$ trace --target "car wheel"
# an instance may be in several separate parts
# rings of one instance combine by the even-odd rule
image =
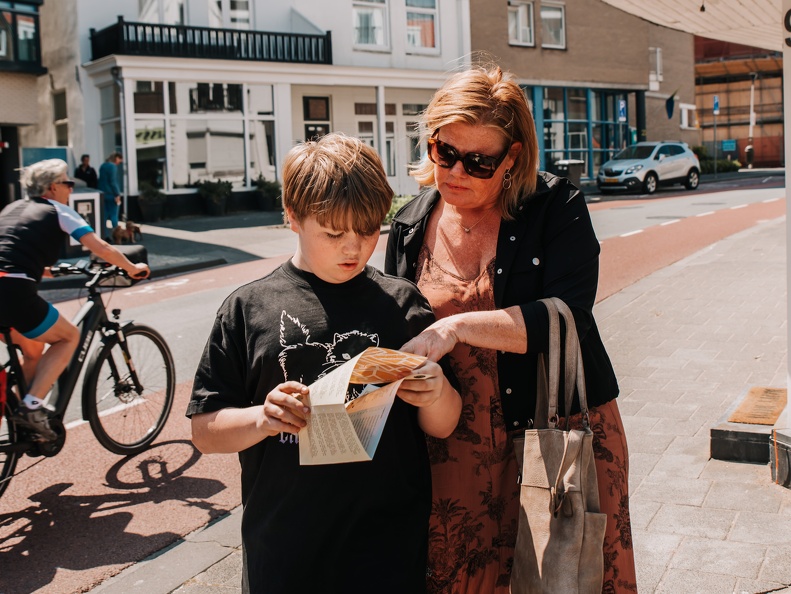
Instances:
[[[688,190],[694,190],[698,188],[700,180],[699,176],[699,172],[694,168],[689,171],[686,180],[684,184]]]
[[[658,183],[658,179],[655,173],[647,173],[644,179],[643,186],[644,193],[649,194],[653,194],[657,189]]]

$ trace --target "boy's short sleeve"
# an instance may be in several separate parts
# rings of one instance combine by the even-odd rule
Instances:
[[[212,412],[225,408],[243,408],[252,404],[252,400],[248,397],[245,382],[249,369],[245,349],[240,347],[238,334],[234,330],[234,326],[228,313],[221,311],[217,316],[198,366],[194,381],[191,400],[187,409],[186,416],[190,417],[195,414]]]

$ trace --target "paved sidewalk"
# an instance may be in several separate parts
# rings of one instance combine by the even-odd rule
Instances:
[[[621,384],[619,404],[627,431],[630,453],[631,508],[640,592],[696,593],[791,592],[791,491],[772,484],[769,466],[723,462],[709,459],[709,431],[752,386],[786,387],[787,345],[785,223],[784,219],[769,221],[721,241],[626,288],[596,306],[596,316]],[[239,509],[148,559],[133,566],[91,591],[104,594],[240,593]],[[257,233],[260,215],[251,221],[250,233],[229,227],[239,222],[228,219],[226,231],[191,232],[184,236],[201,244],[201,233],[224,233],[235,244],[217,257],[243,257],[268,247],[260,242],[277,241],[278,254],[289,237]],[[149,231],[152,237],[179,234],[179,222]],[[251,250],[243,241],[259,243]],[[148,250],[158,258],[152,242]],[[170,256],[191,257],[189,253]]]

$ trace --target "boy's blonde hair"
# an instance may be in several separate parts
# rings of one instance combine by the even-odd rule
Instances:
[[[379,156],[375,150],[359,139],[338,133],[330,133],[316,140],[302,143],[291,149],[285,158],[283,166],[282,199],[284,208],[290,208],[298,221],[314,215],[320,225],[340,231],[348,231],[350,227],[357,234],[370,235],[379,230],[392,202],[393,191],[389,184]]]

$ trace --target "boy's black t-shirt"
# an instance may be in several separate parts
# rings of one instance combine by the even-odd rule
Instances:
[[[396,397],[373,461],[319,466],[299,466],[297,436],[286,434],[270,437],[239,454],[242,469],[244,590],[257,594],[335,594],[410,594],[424,592],[431,484],[425,438],[417,423],[417,409]],[[287,262],[266,277],[242,287],[229,296],[219,310],[196,375],[188,416],[229,407],[243,407],[264,403],[267,393],[284,380],[296,380],[308,385],[370,346],[398,348],[435,320],[428,303],[411,282],[384,275],[370,266],[353,280],[340,284],[327,283]]]

